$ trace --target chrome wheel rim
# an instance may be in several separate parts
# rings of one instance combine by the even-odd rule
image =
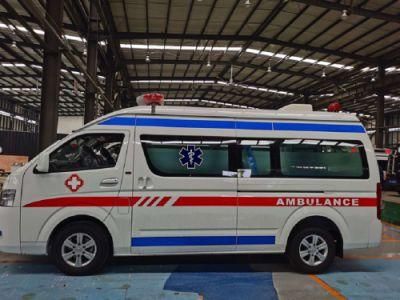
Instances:
[[[310,266],[318,266],[326,260],[328,253],[328,245],[324,239],[320,236],[316,234],[312,234],[303,238],[299,246],[299,254],[302,261],[306,264]]]
[[[91,263],[94,259],[96,255],[97,251],[97,246],[94,239],[89,235],[85,233],[74,233],[65,239],[62,245],[61,250],[61,254],[64,261],[69,265],[73,267],[78,268],[84,267]]]

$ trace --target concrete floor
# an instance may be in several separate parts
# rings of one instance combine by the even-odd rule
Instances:
[[[46,257],[34,257],[0,254],[0,299],[114,299],[268,299],[400,299],[400,227],[385,223],[382,246],[373,249],[346,251],[344,259],[337,259],[328,273],[316,276],[296,274],[290,268],[283,255],[205,256],[145,257],[120,258],[115,260],[99,276],[77,277],[69,277],[59,273]]]

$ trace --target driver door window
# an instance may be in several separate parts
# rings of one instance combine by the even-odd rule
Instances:
[[[76,137],[64,144],[52,153],[50,155],[50,163],[49,168],[50,172],[66,172],[110,168],[114,167],[116,165],[120,152],[124,137],[124,134],[87,134]]]

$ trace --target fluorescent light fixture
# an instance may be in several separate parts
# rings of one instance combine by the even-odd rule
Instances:
[[[332,63],[325,61],[317,61],[316,64],[326,66],[328,66]]]
[[[326,146],[334,146],[339,142],[335,141],[323,141],[319,144],[321,145]]]
[[[287,55],[285,54],[278,53],[274,55],[274,57],[281,58],[283,59],[287,57]]]
[[[12,116],[11,115],[11,114],[2,110],[0,110],[0,115],[8,117]]]
[[[302,57],[294,56],[289,56],[288,59],[295,61],[301,61],[304,59]]]
[[[260,51],[259,53],[260,55],[273,57],[274,55],[274,53],[273,52],[265,51]]]
[[[166,50],[189,51],[214,51],[221,52],[219,51],[226,52],[238,52],[242,51],[242,47],[235,47],[213,46],[215,47],[209,46],[189,46],[167,45],[161,45],[153,44],[149,45],[139,44],[120,44],[120,47],[126,49],[150,50]]]
[[[4,67],[14,67],[14,64],[10,63],[2,63],[0,64]]]
[[[285,140],[284,139],[283,144],[300,144],[302,140],[300,139],[290,139],[289,140]]]
[[[249,109],[255,109],[255,107],[248,106],[244,105],[229,103],[225,102],[221,102],[212,100],[204,100],[188,98],[186,100],[185,98],[181,99],[177,98],[179,99],[165,99],[164,102],[169,103],[188,103],[201,102],[209,104],[221,105],[222,106],[238,108]]]
[[[258,145],[270,145],[274,143],[274,141],[266,140],[259,140]]]
[[[71,35],[65,34],[67,35],[63,35],[63,38],[70,40],[82,42],[86,42],[84,41],[86,40],[78,36]]]
[[[331,64],[331,67],[337,68],[341,69],[345,67],[345,65],[341,64],[334,63],[336,64]]]
[[[245,51],[245,52],[255,54],[259,54],[260,52],[261,51],[257,49],[247,48]]]
[[[240,144],[243,145],[257,145],[257,142],[259,141],[255,140],[244,140],[240,141]]]
[[[316,145],[321,141],[319,140],[303,140],[302,144],[311,145]]]
[[[33,29],[33,30],[36,34],[43,35],[44,35],[44,31],[40,29]]]
[[[400,101],[400,97],[399,96],[395,96],[385,95],[384,98],[389,100]]]
[[[302,62],[313,64],[314,64],[318,61],[317,60],[313,59],[306,58],[308,59],[303,59]]]

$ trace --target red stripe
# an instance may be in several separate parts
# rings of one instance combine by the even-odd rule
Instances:
[[[280,206],[284,207],[305,206],[325,206],[348,207],[376,207],[377,198],[323,197],[255,197],[245,196],[241,197],[221,196],[181,196],[173,204],[173,206],[239,206],[244,207],[252,206],[267,207]],[[151,197],[148,196],[143,198],[139,197],[65,197],[46,199],[30,203],[23,207],[84,207],[95,206],[99,207],[126,206],[132,206],[139,202],[138,206],[143,206]],[[163,197],[161,201],[156,205],[159,207],[164,206],[172,197]],[[147,206],[153,205],[159,197],[157,195],[149,202]]]
[[[134,206],[141,198],[142,197],[132,197],[131,206]]]
[[[172,198],[170,197],[163,197],[161,201],[156,205],[158,206],[163,206]]]
[[[145,206],[149,207],[152,206],[153,203],[158,199],[160,198],[156,196],[157,197],[155,197]]]
[[[179,197],[177,201],[172,205],[175,206],[236,206],[237,202],[237,197],[223,196],[204,196],[206,197],[200,196],[182,196],[184,197]]]
[[[138,206],[143,206],[145,202],[146,202],[152,197],[147,196],[149,197],[145,197],[142,201],[139,202]]]
[[[110,206],[108,207],[117,206],[129,206],[130,199],[134,199],[132,200],[136,202],[139,197],[78,197],[63,197],[59,198],[55,198],[42,200],[30,203],[23,207],[80,207],[101,206],[105,207]]]
[[[238,206],[294,206],[325,206],[346,207],[350,206],[359,207],[365,207],[376,206],[377,199],[375,198],[337,197],[239,197]]]

